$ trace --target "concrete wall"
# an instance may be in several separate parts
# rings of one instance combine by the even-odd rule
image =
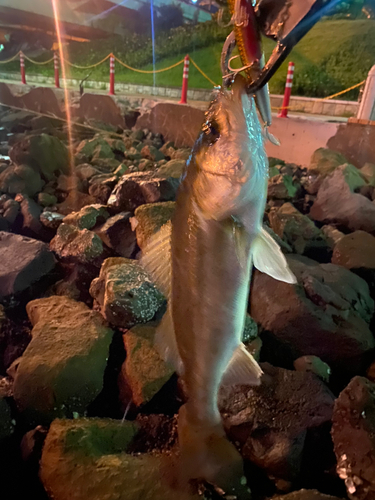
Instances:
[[[350,117],[356,116],[359,104],[358,102],[337,100],[328,100],[324,101],[321,99],[293,96],[292,95],[290,103],[291,111],[330,116]],[[151,95],[175,99],[181,97],[181,88],[156,87],[118,82],[115,87],[117,93],[137,94],[151,96]],[[209,101],[211,97],[211,90],[203,89],[188,89],[188,100],[201,101]],[[31,84],[54,85],[54,79],[40,75],[26,75],[27,82]],[[101,91],[109,91],[109,82],[85,81],[85,88],[86,90],[95,89]],[[0,73],[0,80],[12,80],[17,81],[21,79],[19,73]],[[283,95],[271,95],[271,106],[275,108],[282,106]],[[80,81],[76,79],[68,79],[67,85],[78,90]]]
[[[308,165],[313,152],[320,147],[326,147],[327,143],[337,132],[340,123],[335,123],[298,117],[280,118],[275,117],[270,130],[280,141],[280,146],[275,146],[269,142],[265,145],[268,156],[279,158],[287,162],[295,163],[304,166]]]

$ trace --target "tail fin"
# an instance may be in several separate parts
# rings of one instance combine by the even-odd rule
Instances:
[[[239,500],[248,500],[252,497],[250,490],[247,486],[244,474],[242,457],[236,449],[233,444],[228,441],[225,435],[224,429],[221,424],[214,426],[194,426],[189,423],[186,417],[186,404],[179,409],[178,433],[180,452],[180,477],[182,482],[187,482],[194,479],[203,480],[223,490],[225,494],[233,495]]]

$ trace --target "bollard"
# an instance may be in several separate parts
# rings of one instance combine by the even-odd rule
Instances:
[[[357,119],[361,119],[375,121],[375,64],[370,70],[367,77],[361,101],[357,115]]]
[[[109,95],[115,95],[115,91],[114,87],[115,83],[115,59],[113,54],[111,54],[110,57],[110,76],[109,91]]]
[[[291,93],[294,71],[294,64],[293,62],[289,62],[286,82],[284,96],[282,106],[282,108],[277,116],[280,117],[286,118],[288,113],[288,109]]]
[[[182,84],[181,99],[179,103],[182,104],[187,104],[187,96],[188,84],[189,64],[189,55],[186,55],[184,59],[183,77]]]
[[[56,88],[60,88],[59,77],[59,61],[57,52],[54,52],[54,68],[55,82],[55,86]]]
[[[25,64],[24,55],[21,51],[20,54],[20,64],[21,80],[22,84],[26,84],[25,69]]]

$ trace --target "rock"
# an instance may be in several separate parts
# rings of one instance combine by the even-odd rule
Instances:
[[[294,480],[300,472],[306,437],[311,432],[318,433],[323,440],[324,425],[330,422],[333,410],[334,396],[326,386],[313,374],[292,371],[273,367],[266,362],[261,365],[264,373],[260,387],[244,386],[222,387],[220,391],[219,404],[225,427],[232,440],[239,444],[242,456],[266,471],[268,475],[287,480]]]
[[[325,237],[328,245],[329,245],[329,247],[333,249],[335,245],[344,235],[344,234],[333,226],[329,225],[325,225],[323,226],[322,226],[321,230]]]
[[[55,205],[57,203],[57,199],[56,196],[53,195],[46,192],[40,192],[38,196],[38,202],[40,206],[46,207]]]
[[[82,189],[82,184],[78,176],[74,175],[63,175],[63,174],[58,177],[56,190],[65,192],[76,191],[81,191]]]
[[[182,160],[186,162],[187,161],[191,154],[191,148],[189,147],[187,148],[180,148],[174,151],[171,157],[171,159],[176,160]]]
[[[132,211],[139,206],[148,203],[154,203],[164,201],[169,201],[175,198],[179,182],[177,179],[171,178],[166,179],[153,176],[151,172],[139,172],[124,175],[113,191],[108,201],[108,205],[115,209],[123,211]]]
[[[245,344],[251,342],[257,338],[258,334],[258,328],[257,323],[253,320],[249,314],[246,314],[244,330],[242,337],[242,340]]]
[[[150,171],[154,169],[154,162],[150,161],[152,160],[145,159],[143,159],[139,161],[138,166],[138,170],[139,172]]]
[[[109,173],[113,173],[120,165],[120,161],[115,158],[110,157],[106,157],[94,156],[92,160],[91,161],[92,165],[97,167],[103,172]]]
[[[71,191],[63,202],[58,204],[57,207],[59,213],[66,215],[74,211],[80,211],[84,206],[95,204],[97,200],[93,196],[82,193],[78,191]]]
[[[80,229],[91,229],[95,226],[99,224],[104,222],[109,216],[105,206],[101,205],[89,205],[84,207],[78,212],[73,212],[64,218],[64,224],[69,224],[74,226]]]
[[[4,378],[0,378],[0,445],[3,440],[11,436],[14,431],[15,423],[12,418],[11,409],[7,399],[11,394],[8,387],[6,383],[4,385],[3,382]]]
[[[332,174],[328,175],[323,181],[320,187],[315,201],[311,209],[310,214],[312,219],[323,222],[334,223],[345,226],[353,231],[358,230],[362,230],[370,232],[375,231],[375,205],[368,199],[360,194],[353,193],[350,186],[350,175],[347,171],[352,171],[355,167],[343,165],[341,167],[337,167]],[[358,187],[356,183],[354,185]]]
[[[283,363],[287,359],[293,360],[301,356],[310,355],[318,356],[332,368],[354,373],[363,368],[369,354],[375,346],[374,339],[368,326],[374,310],[374,301],[370,298],[368,284],[360,277],[341,267],[330,264],[319,264],[307,258],[287,255],[287,260],[298,281],[296,286],[277,281],[267,275],[255,272],[250,300],[251,304],[251,317],[270,334],[263,338],[264,344],[263,348],[268,348],[269,359]]]
[[[38,172],[26,165],[11,165],[0,174],[0,191],[4,193],[14,194],[21,193],[32,196],[42,190],[43,183]]]
[[[83,415],[88,406],[98,395],[102,389],[104,372],[107,363],[109,347],[113,333],[111,329],[105,326],[100,314],[91,310],[84,304],[65,297],[52,296],[48,298],[33,300],[27,304],[27,313],[33,326],[32,339],[21,357],[14,381],[14,398],[19,409],[28,423],[39,424],[48,424],[56,417],[66,417],[71,418],[76,414]]]
[[[170,487],[163,473],[165,466],[162,455],[150,454],[131,455],[127,453],[131,442],[136,436],[136,427],[133,423],[116,421],[105,419],[80,419],[78,420],[55,420],[50,427],[43,449],[40,474],[41,480],[49,496],[57,500],[170,500],[201,500],[200,496],[178,491]]]
[[[370,185],[371,186],[375,186],[375,164],[370,163],[366,163],[360,170],[361,174],[365,177]]]
[[[327,383],[330,377],[331,371],[330,367],[319,358],[315,356],[302,356],[294,361],[293,365],[296,371],[311,372],[318,376]]]
[[[118,257],[116,258],[109,258],[105,260],[101,268],[99,277],[93,280],[90,289],[91,296],[97,301],[101,308],[101,313],[111,324],[125,328],[129,328],[136,324],[145,323],[153,319],[154,315],[164,303],[164,297],[155,287],[150,279],[143,269],[133,260]]]
[[[101,257],[104,251],[101,239],[93,232],[86,229],[81,230],[71,225],[63,223],[58,227],[56,235],[50,242],[50,249],[56,253],[59,258],[74,262],[78,262],[83,264],[92,263]]]
[[[372,500],[375,496],[375,416],[375,384],[362,377],[356,376],[340,394],[335,403],[333,417],[332,436],[337,462],[337,473],[345,482],[349,498],[359,500]]]
[[[16,201],[12,199],[10,199],[5,202],[3,206],[3,216],[6,221],[11,225],[15,222],[20,211],[20,204]]]
[[[26,197],[16,197],[18,202],[20,200],[20,212],[23,218],[22,225],[22,233],[26,235],[26,236],[43,238],[44,234],[44,229],[40,221],[40,216],[42,212],[42,208],[32,199]]]
[[[165,141],[172,141],[176,147],[181,147],[185,146],[192,147],[194,144],[201,129],[202,124],[205,120],[204,111],[186,105],[182,106],[178,104],[170,103],[157,103],[150,111],[139,116],[135,125],[136,129],[147,129],[153,132],[162,134]],[[183,128],[181,125],[183,122]]]
[[[50,114],[59,117],[64,117],[56,96],[52,88],[44,87],[37,87],[30,90],[30,91],[23,95],[19,98],[22,104],[21,107],[24,107],[25,109],[35,111],[39,113]]]
[[[43,225],[44,226],[48,228],[56,230],[60,225],[64,219],[64,215],[60,214],[56,212],[44,211],[40,216],[40,220]]]
[[[171,160],[162,166],[158,168],[156,174],[158,177],[167,178],[171,177],[175,178],[180,179],[181,176],[185,169],[186,162],[185,160],[181,160],[175,159],[177,160]]]
[[[116,158],[110,146],[106,140],[102,136],[98,135],[91,139],[87,140],[83,140],[77,147],[76,152],[85,156],[90,159],[94,158]]]
[[[10,149],[9,155],[12,161],[19,165],[24,163],[39,171],[42,177],[48,181],[54,178],[56,173],[69,173],[69,164],[68,151],[65,145],[56,137],[45,134],[27,136]]]
[[[289,199],[293,198],[296,194],[299,188],[298,184],[294,183],[292,176],[279,174],[280,175],[275,175],[269,179],[268,184],[268,197],[276,199]]]
[[[121,110],[112,98],[112,97],[104,95],[85,93],[80,97],[80,105],[77,114],[82,118],[88,120],[92,119],[97,121],[101,121],[107,124],[111,124],[117,128],[119,127],[123,129],[125,126],[125,121]]]
[[[311,158],[308,170],[312,171],[324,177],[330,174],[338,167],[348,162],[345,157],[341,154],[337,152],[327,148],[318,148],[313,154]]]
[[[3,297],[21,292],[27,289],[33,284],[49,273],[55,267],[55,260],[47,245],[39,241],[26,237],[5,232],[0,232],[0,297]]]
[[[105,182],[95,182],[90,185],[89,189],[89,193],[94,200],[98,203],[103,204],[107,204],[107,202],[110,196],[113,189],[113,187],[109,185]]]
[[[79,164],[75,169],[76,174],[78,178],[82,181],[88,181],[94,176],[100,174],[100,169],[96,168],[89,164]]]
[[[134,219],[132,219],[136,229],[137,242],[140,249],[144,249],[152,235],[154,234],[165,224],[172,218],[175,208],[175,202],[171,201],[170,202],[156,203],[142,205],[135,210]]]
[[[154,346],[155,334],[157,323],[153,322],[143,325],[139,325],[135,326],[125,333],[123,337],[126,353],[126,358],[123,364],[119,378],[120,394],[126,394],[122,403],[125,408],[129,402],[129,398],[127,394],[126,388],[130,388],[131,398],[136,406],[144,405],[152,399],[172,376],[174,372],[174,368],[166,364],[159,355]],[[121,387],[125,383],[126,389]]]
[[[360,268],[375,269],[375,237],[363,231],[356,231],[352,233],[344,236],[336,243],[333,252],[332,263],[342,266],[348,269]]]
[[[142,157],[150,160],[156,162],[165,158],[164,154],[159,150],[153,146],[146,145],[142,148],[141,153]]]
[[[278,209],[271,209],[268,215],[271,227],[276,234],[290,245],[297,254],[302,254],[309,250],[316,250],[328,247],[323,234],[308,217],[299,212],[291,203],[285,203]]]
[[[127,258],[132,257],[136,248],[136,235],[131,226],[130,220],[131,216],[131,212],[120,212],[120,213],[110,218],[102,225],[95,229],[95,233],[98,235],[105,245],[114,250],[121,256]]]
[[[285,495],[272,497],[272,500],[341,500],[337,497],[334,497],[329,495],[323,494],[316,490],[311,490],[301,489],[303,490],[296,491]]]

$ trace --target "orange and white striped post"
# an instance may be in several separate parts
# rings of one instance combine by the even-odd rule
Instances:
[[[188,85],[189,65],[189,55],[186,55],[184,59],[183,77],[182,84],[181,99],[179,103],[182,104],[187,104],[187,95]]]
[[[54,55],[54,70],[55,82],[55,86],[56,88],[60,88],[59,77],[59,61],[57,52],[55,50]]]
[[[22,84],[26,84],[25,69],[25,64],[24,55],[21,50],[20,55],[20,64],[21,80]]]
[[[288,108],[290,100],[292,86],[295,66],[293,62],[289,62],[286,82],[284,96],[282,106],[282,108],[277,116],[280,117],[286,118],[288,113]]]
[[[114,89],[115,81],[115,58],[113,54],[110,54],[110,74],[109,91],[109,95],[115,95],[115,87]]]

